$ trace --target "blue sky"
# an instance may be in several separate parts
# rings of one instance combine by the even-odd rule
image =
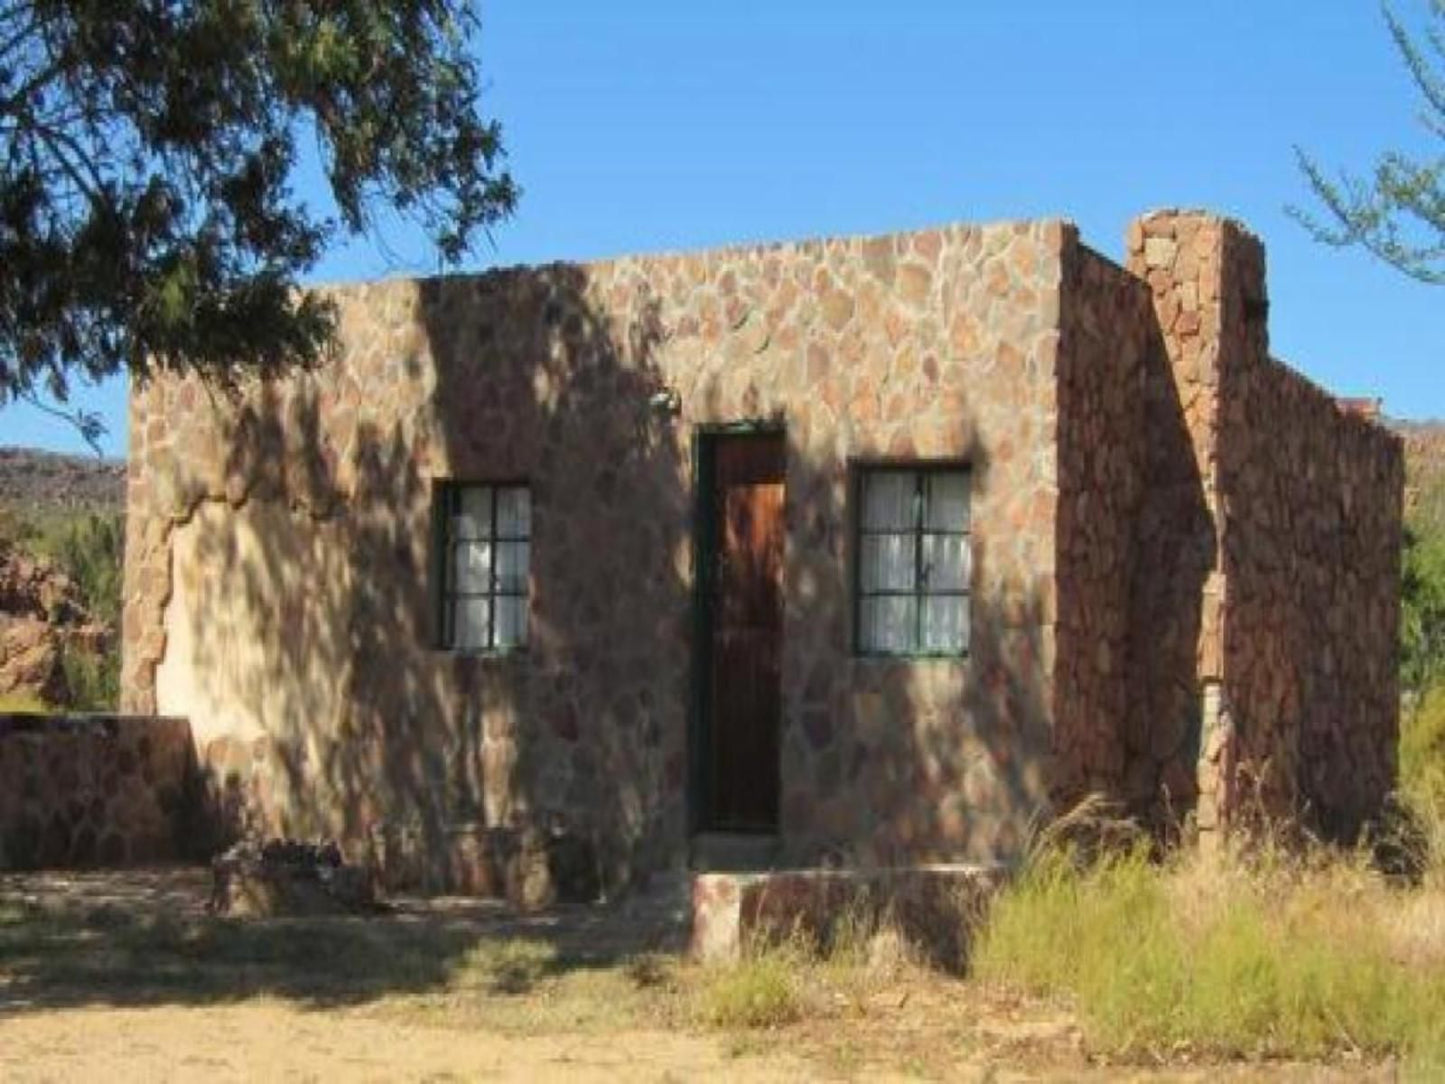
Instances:
[[[704,247],[730,242],[889,231],[945,222],[1058,215],[1077,221],[1089,245],[1119,260],[1126,222],[1147,208],[1200,205],[1239,217],[1264,239],[1270,257],[1272,350],[1335,392],[1383,396],[1388,413],[1406,417],[1445,416],[1445,288],[1420,285],[1358,253],[1315,244],[1283,209],[1309,200],[1291,151],[1299,143],[1325,163],[1365,170],[1386,147],[1438,154],[1416,119],[1419,101],[1374,4],[1349,0],[1256,0],[1250,3],[964,2],[611,3],[514,0],[483,4],[480,52],[488,84],[486,108],[503,121],[514,174],[525,190],[518,214],[476,251],[468,267]],[[434,271],[436,259],[406,223],[392,222],[384,228],[385,247],[368,238],[337,248],[316,271],[317,281]],[[84,447],[67,428],[26,406],[0,409],[0,441],[71,450]],[[107,453],[125,454],[124,382],[117,380],[74,397],[108,419]],[[1424,26],[1425,0],[1396,0],[1405,21]],[[300,188],[319,202],[324,198],[311,173]]]

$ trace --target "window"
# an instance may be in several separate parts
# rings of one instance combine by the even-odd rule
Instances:
[[[867,655],[961,655],[967,651],[969,640],[969,588],[971,567],[969,537],[969,474],[965,468],[954,467],[862,468],[858,476],[857,600],[856,639],[858,652]]]
[[[439,638],[442,647],[462,651],[502,650],[522,646],[527,642],[530,547],[530,490],[524,485],[447,483],[442,483],[438,495],[439,556],[441,567]]]

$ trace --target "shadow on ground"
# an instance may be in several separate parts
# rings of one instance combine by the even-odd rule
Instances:
[[[354,1005],[385,997],[470,989],[482,995],[524,995],[569,972],[631,966],[653,953],[681,948],[680,929],[661,915],[601,906],[560,907],[544,915],[521,915],[497,902],[459,899],[395,900],[388,912],[374,916],[277,919],[220,918],[205,913],[210,871],[179,867],[144,871],[0,875],[0,1015],[69,1007],[226,1003],[262,996],[283,998],[317,1008]]]

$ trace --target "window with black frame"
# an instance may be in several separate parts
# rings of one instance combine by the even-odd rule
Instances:
[[[438,490],[441,576],[439,637],[441,646],[452,650],[482,652],[515,649],[527,643],[531,515],[529,488],[524,484],[446,483]]]
[[[862,655],[901,656],[958,656],[967,653],[969,642],[969,590],[971,567],[969,539],[969,471],[960,465],[862,467],[857,474],[856,621],[856,649]]]

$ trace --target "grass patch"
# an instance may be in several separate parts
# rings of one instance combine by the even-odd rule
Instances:
[[[1445,681],[1427,688],[1413,704],[1402,713],[1399,762],[1401,794],[1412,809],[1422,816],[1445,813]]]
[[[884,993],[923,978],[927,971],[921,951],[908,941],[888,914],[862,897],[844,904],[823,932],[801,922],[787,932],[760,933],[743,951],[739,959],[695,968],[694,982],[698,1016],[706,1025],[727,1029],[774,1029],[805,1020],[829,1020],[843,1015],[855,1020],[873,1013],[875,1000]]]
[[[1439,923],[1440,944],[1420,944],[1420,910],[1445,907],[1437,892],[1393,888],[1349,856],[1293,862],[1181,856],[1159,865],[1138,848],[1082,864],[1067,850],[1045,849],[998,899],[977,944],[974,974],[985,981],[1067,1000],[1079,1015],[1092,1047],[1119,1055],[1161,1057],[1183,1049],[1225,1057],[1326,1057],[1345,1052],[1401,1056],[1439,1065],[1445,1053],[1445,922]]]
[[[772,947],[748,952],[738,961],[709,968],[699,993],[701,1016],[709,1025],[725,1028],[775,1028],[797,1021],[805,1013],[801,989],[807,963],[797,951],[788,947]]]

